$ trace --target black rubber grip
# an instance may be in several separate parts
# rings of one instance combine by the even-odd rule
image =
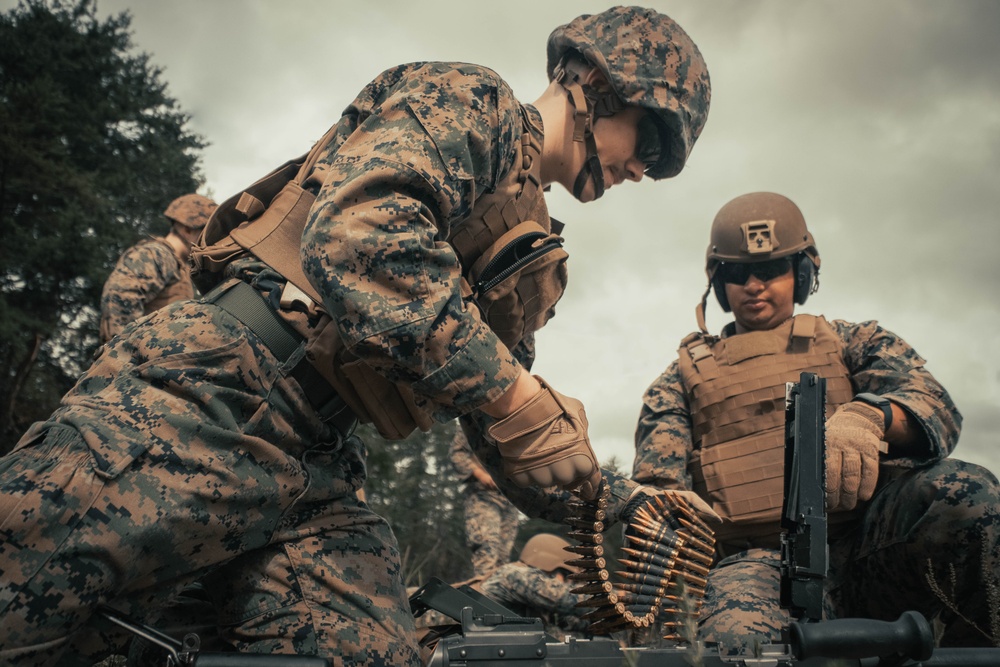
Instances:
[[[856,658],[887,657],[899,655],[915,660],[926,660],[932,655],[934,646],[933,634],[929,624],[921,614],[911,611],[903,613],[897,621],[891,622],[866,619],[841,619],[815,623],[792,623],[789,627],[789,637],[794,655],[801,660],[816,657],[837,658]]]

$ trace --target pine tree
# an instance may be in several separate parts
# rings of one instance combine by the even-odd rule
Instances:
[[[0,17],[0,373],[0,454],[8,449],[31,421],[46,417],[79,373],[86,368],[97,341],[97,316],[101,287],[121,251],[145,233],[161,231],[162,212],[173,198],[195,191],[200,183],[198,152],[206,143],[186,129],[189,118],[167,92],[159,69],[151,64],[148,55],[133,53],[127,12],[100,22],[93,0],[26,0]]]
[[[449,459],[449,449],[457,422],[437,424],[427,433],[416,432],[403,441],[387,441],[378,437],[372,428],[363,428],[362,439],[368,444],[368,481],[365,487],[366,497],[373,510],[388,520],[399,542],[403,568],[408,586],[420,586],[433,576],[449,581],[457,581],[471,576],[471,561],[465,539],[461,481]]]

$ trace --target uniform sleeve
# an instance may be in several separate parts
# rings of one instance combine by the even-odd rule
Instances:
[[[572,616],[579,613],[576,604],[584,598],[570,592],[577,584],[563,581],[536,568],[519,563],[509,563],[501,567],[481,585],[485,594],[502,602],[514,602],[536,609],[556,614]]]
[[[436,72],[399,87],[368,116],[359,115],[357,127],[332,155],[326,180],[310,213],[303,237],[302,258],[306,274],[319,291],[348,349],[390,380],[410,386],[417,396],[429,401],[437,419],[448,420],[501,397],[521,371],[515,358],[480,317],[478,311],[463,300],[460,286],[461,266],[453,249],[444,241],[452,225],[461,223],[471,213],[477,189],[495,182],[512,161],[512,127],[518,115],[498,110],[497,84],[485,86],[480,71]]]
[[[856,393],[868,392],[884,396],[905,409],[919,424],[925,437],[925,449],[897,463],[903,465],[915,465],[943,458],[954,450],[960,434],[962,417],[949,394],[925,367],[925,360],[899,336],[871,321],[856,324],[835,320],[833,324],[845,345],[845,361],[851,373],[853,387]]]
[[[159,243],[141,243],[126,250],[117,263],[102,289],[100,332],[102,341],[107,341],[119,333],[124,327],[144,314],[146,304],[163,291],[166,286],[178,281],[180,268],[175,256],[167,247]]]
[[[692,450],[692,433],[690,409],[675,360],[650,386],[644,395],[635,435],[636,453],[633,465],[633,479],[637,482],[663,488],[691,490],[692,486],[688,465]]]

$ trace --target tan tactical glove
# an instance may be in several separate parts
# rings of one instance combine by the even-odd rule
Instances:
[[[887,443],[883,442],[885,416],[877,409],[861,402],[850,402],[841,406],[826,422],[826,493],[828,509],[853,509],[859,501],[867,501],[872,497],[878,480],[879,453],[887,452]]]
[[[557,486],[564,489],[579,489],[578,494],[589,501],[596,496],[602,475],[587,435],[588,422],[581,401],[558,394],[543,380],[536,376],[543,389],[512,414],[489,427],[488,434],[496,441],[504,462],[504,473],[520,487],[535,485],[542,487]]]

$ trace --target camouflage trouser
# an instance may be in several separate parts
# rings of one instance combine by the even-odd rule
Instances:
[[[103,602],[149,623],[183,588],[200,579],[219,610],[222,637],[242,651],[319,654],[333,658],[336,664],[418,664],[396,541],[389,526],[354,495],[365,478],[364,446],[357,438],[303,439],[309,425],[294,417],[304,396],[275,366],[277,362],[242,325],[214,307],[185,301],[160,311],[130,327],[110,345],[53,416],[78,428],[50,421],[0,461],[0,665],[88,665],[110,649],[119,650],[129,637],[93,615]],[[93,413],[123,432],[132,424],[144,425],[146,437],[110,438],[105,430],[80,433],[81,416]]]
[[[929,619],[938,617],[945,627],[941,646],[990,646],[989,639],[950,612],[941,599],[942,595],[970,621],[988,634],[992,620],[1000,623],[1000,610],[990,608],[987,599],[988,584],[1000,585],[1000,488],[994,475],[978,466],[950,458],[927,467],[907,471],[884,483],[849,533],[830,541],[830,572],[826,585],[825,614],[828,618],[859,617],[895,621],[904,610],[916,610]],[[729,646],[780,641],[780,630],[792,619],[779,605],[780,553],[765,549],[752,549],[723,559],[710,574],[699,628],[702,638]],[[937,593],[931,579],[940,586]]]
[[[485,577],[501,565],[509,562],[518,526],[518,511],[499,491],[488,489],[479,484],[468,483],[465,490],[464,508],[466,535],[466,542],[471,551],[471,558],[475,577]]]

